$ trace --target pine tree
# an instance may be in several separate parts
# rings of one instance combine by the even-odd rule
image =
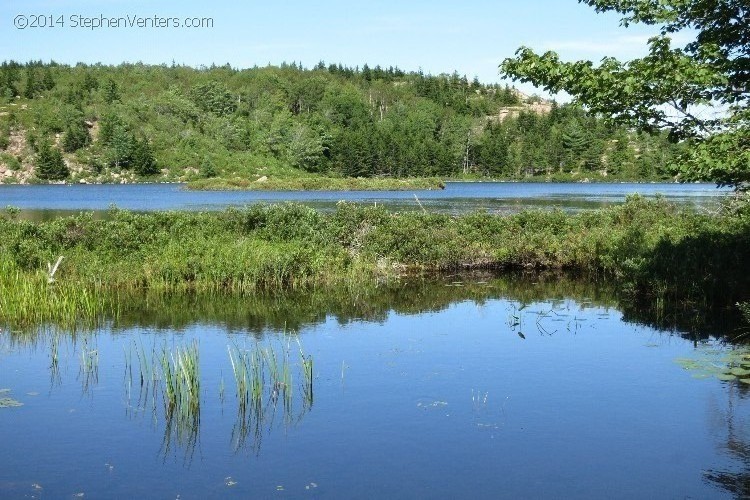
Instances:
[[[68,177],[70,174],[69,170],[65,163],[61,153],[58,149],[50,146],[48,142],[45,141],[40,145],[35,164],[36,170],[36,176],[41,179],[48,180],[62,180]]]
[[[65,152],[73,152],[88,145],[90,142],[90,137],[85,123],[80,119],[74,119],[67,123],[62,139],[62,147]]]
[[[51,90],[55,87],[56,83],[52,74],[51,68],[49,66],[45,66],[43,71],[43,75],[41,85],[43,89],[47,90]]]
[[[37,92],[37,85],[35,73],[34,69],[30,67],[27,67],[26,82],[24,93],[24,97],[28,99],[33,99]]]
[[[115,81],[110,78],[107,81],[104,86],[104,99],[106,103],[110,104],[120,99],[119,87]]]
[[[200,167],[200,173],[201,177],[205,178],[209,178],[216,177],[217,173],[216,169],[213,163],[207,155],[203,160]]]
[[[145,137],[141,139],[135,139],[132,150],[132,166],[137,174],[142,176],[146,176],[158,174],[160,171],[154,158],[152,150],[148,141]]]

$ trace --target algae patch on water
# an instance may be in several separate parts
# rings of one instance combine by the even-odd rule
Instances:
[[[0,408],[7,408],[18,407],[23,406],[23,403],[7,396],[10,392],[10,389],[0,389]]]

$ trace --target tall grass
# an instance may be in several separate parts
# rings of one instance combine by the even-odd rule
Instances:
[[[25,328],[50,325],[73,331],[82,328],[90,329],[99,326],[106,317],[112,318],[117,316],[117,303],[112,294],[100,294],[90,287],[82,286],[78,283],[66,282],[49,282],[48,275],[42,272],[24,272],[7,259],[7,253],[5,257],[0,257],[0,319],[15,328]]]
[[[300,343],[297,360],[292,359],[291,338],[284,338],[279,346],[256,344],[249,348],[232,345],[227,347],[229,357],[234,377],[238,410],[237,420],[233,432],[233,440],[235,451],[247,445],[249,438],[253,449],[259,450],[264,430],[273,427],[277,412],[280,406],[284,424],[289,425],[299,420],[313,405],[313,372],[312,357],[305,354]],[[295,388],[293,384],[293,372],[300,372],[299,403],[295,405]]]
[[[750,273],[743,272],[750,257],[750,208],[714,216],[677,208],[665,202],[631,198],[622,206],[573,215],[555,211],[531,211],[509,216],[478,213],[457,216],[417,213],[393,214],[378,208],[341,203],[333,213],[322,214],[301,205],[256,206],[213,213],[134,213],[112,209],[106,221],[80,216],[39,223],[2,219],[0,225],[0,320],[27,326],[52,322],[71,327],[100,323],[104,316],[119,314],[120,295],[143,291],[170,293],[187,292],[245,294],[284,290],[308,290],[339,286],[375,286],[409,276],[466,269],[564,269],[613,280],[623,295],[639,298],[665,309],[667,303],[730,307],[750,296]],[[46,264],[61,254],[66,256],[51,285],[47,281]]]
[[[186,347],[176,347],[174,351],[169,350],[165,345],[162,349],[160,358],[164,395],[164,403],[168,412],[176,410],[180,413],[187,413],[200,412],[200,386],[199,363],[199,351],[197,341]]]
[[[201,392],[199,344],[194,340],[191,344],[170,349],[165,342],[158,351],[155,344],[148,350],[141,345],[133,343],[131,347],[125,350],[125,372],[129,401],[133,378],[134,363],[132,353],[136,352],[138,375],[135,380],[139,385],[139,395],[136,407],[145,409],[150,403],[152,411],[156,414],[157,399],[161,399],[165,426],[165,434],[162,448],[167,454],[174,442],[185,448],[187,455],[192,455],[199,434],[201,403]]]
[[[89,347],[89,341],[94,341],[94,337],[83,336],[79,354],[80,364],[79,375],[81,380],[82,388],[84,393],[88,392],[90,388],[98,382],[99,372],[99,356],[98,349],[94,346]],[[57,370],[57,363],[55,360],[53,370]]]

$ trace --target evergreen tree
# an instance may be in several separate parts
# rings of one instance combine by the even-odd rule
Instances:
[[[143,176],[148,176],[160,173],[160,171],[156,163],[150,144],[146,138],[141,138],[133,141],[132,151],[131,155],[132,161],[131,165],[137,174]]]
[[[200,172],[201,177],[205,178],[209,178],[216,177],[217,171],[214,164],[211,160],[207,155],[203,160],[201,164],[199,172]]]
[[[114,80],[110,78],[106,82],[104,86],[104,91],[103,96],[106,103],[109,104],[119,100],[120,98],[119,88],[117,84]]]
[[[82,119],[72,119],[67,124],[62,139],[62,147],[65,152],[73,152],[88,145],[90,142],[90,138],[88,130]]]
[[[43,89],[47,90],[51,90],[55,87],[56,83],[52,74],[51,68],[49,66],[45,66],[43,71],[43,75],[41,85]]]
[[[136,141],[133,137],[124,127],[118,126],[113,131],[111,139],[107,142],[108,146],[108,163],[117,168],[128,168],[132,166],[133,160],[133,155]]]
[[[213,113],[217,115],[227,115],[233,113],[236,108],[236,104],[235,99],[229,91],[223,84],[216,81],[211,81],[204,84],[196,85],[191,92],[191,96],[196,105],[204,111]]]
[[[82,88],[88,93],[99,88],[99,83],[97,78],[91,73],[87,72],[84,77],[82,84]]]
[[[33,99],[36,95],[38,90],[38,86],[34,69],[31,67],[27,67],[26,74],[26,82],[23,96],[28,99]]]
[[[38,153],[35,161],[36,175],[38,178],[46,180],[62,180],[68,177],[70,174],[69,170],[65,163],[61,153],[57,148],[51,147],[47,141],[44,141],[40,144]]]

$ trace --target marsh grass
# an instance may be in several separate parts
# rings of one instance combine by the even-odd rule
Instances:
[[[75,283],[49,281],[48,275],[44,271],[24,272],[8,260],[7,256],[0,258],[0,318],[14,329],[24,329],[46,325],[50,325],[70,331],[95,328],[101,325],[105,317],[117,317],[116,299],[110,294],[100,294],[90,288],[82,287]]]
[[[750,273],[743,272],[750,257],[750,208],[714,215],[700,214],[665,203],[631,196],[623,206],[570,215],[559,211],[530,211],[504,217],[480,212],[458,216],[427,213],[390,213],[381,208],[340,202],[333,213],[324,214],[298,204],[260,205],[209,213],[187,212],[135,213],[112,209],[104,221],[83,215],[39,223],[0,219],[0,323],[22,326],[56,324],[69,329],[100,325],[104,318],[118,316],[125,297],[146,291],[153,293],[228,294],[245,295],[342,287],[380,286],[400,279],[475,269],[508,270],[564,270],[615,282],[619,296],[633,303],[636,308],[653,310],[658,322],[669,322],[678,316],[677,305],[687,309],[732,307],[750,297]],[[51,285],[43,266],[57,255],[66,255]]]
[[[200,352],[198,341],[194,341],[188,345],[171,348],[165,343],[158,349],[155,343],[148,349],[135,341],[124,350],[125,360],[125,379],[127,398],[130,403],[128,407],[140,412],[150,407],[155,419],[157,414],[158,402],[160,399],[165,428],[162,449],[165,455],[169,453],[175,443],[186,451],[186,459],[192,457],[199,436],[201,403]],[[132,386],[138,384],[138,401],[132,405]],[[132,360],[134,352],[136,361]]]
[[[248,445],[258,453],[264,431],[273,428],[277,412],[281,410],[283,425],[292,425],[299,421],[311,408],[313,403],[313,364],[311,355],[306,355],[298,339],[298,359],[292,358],[291,337],[283,337],[278,346],[257,344],[250,347],[234,345],[227,346],[228,354],[234,377],[238,410],[237,418],[232,435],[233,446],[236,452]],[[296,392],[293,383],[293,373],[299,373],[301,382],[298,388],[299,395],[295,397]]]
[[[99,353],[95,345],[89,346],[89,340],[94,341],[95,337],[84,336],[80,347],[79,358],[80,362],[79,375],[84,393],[88,393],[92,386],[98,384],[99,372]]]
[[[175,411],[180,414],[200,414],[200,387],[199,348],[196,340],[192,344],[182,347],[176,347],[173,351],[163,346],[160,357],[165,407],[168,412]]]

